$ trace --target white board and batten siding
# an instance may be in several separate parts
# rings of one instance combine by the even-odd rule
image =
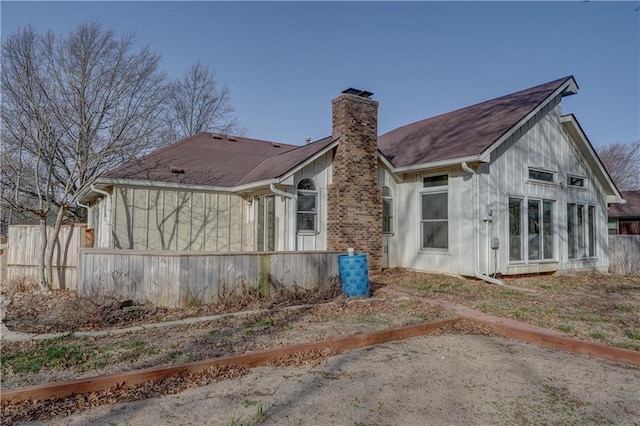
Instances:
[[[384,165],[380,163],[378,169],[378,185],[382,187],[387,186],[391,193],[392,207],[391,233],[383,233],[383,268],[391,268],[401,266],[398,257],[401,252],[400,247],[398,244],[399,239],[398,234],[398,226],[405,218],[400,219],[400,215],[404,213],[403,205],[399,204],[400,200],[399,195],[399,184],[394,177]]]
[[[327,187],[332,181],[332,152],[329,151],[294,174],[294,184],[290,189],[295,193],[298,182],[304,178],[311,178],[317,186],[318,194],[316,232],[296,232],[296,250],[301,251],[305,251],[326,250],[327,196]],[[291,229],[297,229],[296,222],[290,228]]]
[[[295,286],[316,290],[327,284],[330,279],[337,275],[337,252],[273,252],[233,253],[131,250],[83,249],[80,254],[80,271],[79,294],[88,296],[101,294],[122,296],[150,302],[158,306],[174,307],[216,302],[221,295],[241,295],[243,290],[258,289],[264,294],[273,294],[283,289],[291,289]]]
[[[390,267],[394,266],[430,272],[472,275],[474,254],[472,245],[473,225],[471,206],[472,194],[471,178],[458,167],[451,167],[420,173],[405,174],[403,183],[396,185],[394,193],[394,224],[397,230],[394,234],[394,243],[390,247],[391,253],[389,258],[394,260],[395,264],[390,261]],[[421,192],[423,188],[423,177],[438,175],[448,174],[448,183],[446,188],[448,199],[448,222],[449,244],[448,249],[423,249],[421,238]]]
[[[39,225],[11,225],[8,227],[7,246],[6,271],[7,279],[20,278],[37,279],[41,242],[41,230]],[[85,245],[85,236],[86,224],[77,224],[75,225],[63,225],[60,229],[57,242],[54,247],[53,258],[53,289],[68,289],[75,290],[77,282],[78,257],[79,249]],[[53,227],[49,226],[47,230],[48,241],[52,241]]]
[[[513,134],[492,153],[490,163],[480,167],[480,215],[486,214],[488,210],[494,212],[481,248],[480,259],[485,261],[480,272],[494,273],[495,254],[497,254],[497,271],[504,274],[533,273],[560,270],[594,268],[605,269],[608,263],[607,218],[606,213],[607,205],[604,191],[575,144],[564,130],[561,121],[561,100],[558,96]],[[553,201],[553,259],[542,261],[535,260],[509,261],[509,201],[510,197],[523,199],[523,220],[527,221],[526,199]],[[576,203],[595,206],[596,254],[593,258],[568,259],[567,214],[567,203]],[[541,183],[529,179],[529,168],[555,173],[554,183]],[[567,175],[585,178],[585,188],[567,187]],[[490,247],[489,238],[498,238],[499,247],[496,252]]]
[[[113,202],[111,223],[104,221],[98,224],[112,230],[112,244],[108,248],[142,250],[182,250],[232,252],[254,250],[253,218],[249,203],[238,195],[220,193],[131,187],[115,187],[112,196],[104,199],[93,208],[108,210],[99,204]],[[95,233],[104,235],[104,229],[100,229]],[[102,239],[100,243],[107,243],[108,239]]]

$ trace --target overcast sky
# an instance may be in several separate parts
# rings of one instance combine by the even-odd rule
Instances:
[[[96,20],[119,33],[134,31],[140,44],[147,44],[163,56],[163,68],[170,76],[179,76],[197,59],[212,67],[221,81],[230,87],[238,119],[247,128],[249,137],[303,145],[306,135],[316,140],[331,134],[331,99],[350,86],[374,92],[373,98],[380,102],[379,129],[380,134],[406,124],[573,74],[580,87],[579,93],[563,100],[563,113],[574,113],[594,146],[640,139],[640,2],[356,2],[350,3],[320,2],[0,2],[2,40],[19,26],[34,25],[38,30],[65,33],[85,21]]]

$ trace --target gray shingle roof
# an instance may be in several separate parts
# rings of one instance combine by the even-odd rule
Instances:
[[[267,158],[272,157],[297,148],[298,146],[260,140],[246,138],[216,135],[208,132],[203,132],[173,144],[155,151],[148,155],[136,160],[131,161],[103,175],[104,178],[142,180],[163,182],[230,187],[235,186]],[[170,170],[182,171],[184,173],[174,173]]]
[[[203,132],[158,150],[146,156],[128,163],[103,175],[104,178],[138,180],[224,187],[233,187],[257,182],[282,176],[333,143],[335,141],[329,137],[307,145],[299,146],[247,138],[226,136]],[[480,154],[511,129],[573,77],[560,79],[455,111],[420,121],[398,128],[379,137],[378,148],[395,167],[400,167],[458,158]]]
[[[416,122],[393,130],[379,137],[379,149],[395,167],[401,167],[480,154],[514,126],[572,77],[566,77],[557,80],[458,110]]]
[[[609,218],[640,218],[640,191],[623,191],[621,193],[626,202],[625,204],[613,204],[609,207],[608,214]]]

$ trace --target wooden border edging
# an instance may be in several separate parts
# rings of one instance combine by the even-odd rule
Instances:
[[[73,395],[105,390],[117,384],[125,383],[129,385],[141,384],[148,381],[155,382],[175,373],[191,372],[195,373],[203,371],[211,367],[234,366],[253,367],[262,365],[285,356],[307,351],[329,348],[347,350],[419,336],[427,334],[438,328],[457,323],[461,318],[455,318],[449,320],[406,326],[394,329],[330,339],[324,341],[278,348],[235,356],[222,357],[192,362],[175,366],[164,366],[116,374],[97,376],[58,383],[51,383],[6,390],[1,391],[0,399],[2,403],[23,401],[29,399],[45,400],[51,398],[61,398]]]
[[[462,317],[467,320],[483,325],[488,326],[504,336],[518,340],[558,349],[565,351],[587,355],[632,365],[640,367],[640,352],[625,349],[610,347],[605,345],[583,341],[573,338],[554,335],[540,331],[533,331],[481,319]]]

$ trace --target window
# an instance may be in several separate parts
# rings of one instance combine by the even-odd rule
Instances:
[[[310,233],[316,232],[317,228],[317,202],[318,194],[314,180],[307,178],[305,178],[300,180],[297,186],[297,231]]]
[[[590,257],[595,257],[596,253],[595,226],[595,206],[575,203],[567,203],[567,233],[568,255],[568,259],[574,259]]]
[[[521,261],[526,259],[534,261],[543,260],[550,260],[554,259],[554,239],[553,202],[545,200],[531,199],[509,198],[509,259],[512,261]],[[523,206],[526,202],[527,210],[527,214],[526,221],[523,221]],[[527,235],[526,246],[523,240],[523,235]],[[523,252],[526,247],[527,252],[526,258]]]
[[[260,196],[256,198],[254,202],[257,204],[257,251],[275,251],[275,196],[271,195],[272,196]]]
[[[383,209],[382,216],[383,220],[382,225],[382,232],[387,234],[393,232],[393,200],[392,195],[390,189],[386,186],[382,186],[382,205]]]
[[[586,178],[569,175],[567,175],[567,186],[576,187],[580,187],[584,188],[585,186],[585,179]]]
[[[510,198],[509,201],[509,235],[510,239],[509,250],[510,261],[519,261],[523,260],[522,249],[522,219],[521,221],[522,199]]]
[[[448,249],[448,175],[439,175],[423,178],[423,190],[421,194],[421,224],[422,242],[421,247],[424,249]]]
[[[544,171],[542,170],[529,168],[528,175],[530,180],[532,180],[547,183],[555,183],[555,176],[553,172]]]
[[[616,219],[609,219],[608,222],[608,234],[611,235],[617,235],[618,233],[618,220]]]
[[[595,206],[588,206],[588,239],[589,253],[589,257],[595,257]]]

